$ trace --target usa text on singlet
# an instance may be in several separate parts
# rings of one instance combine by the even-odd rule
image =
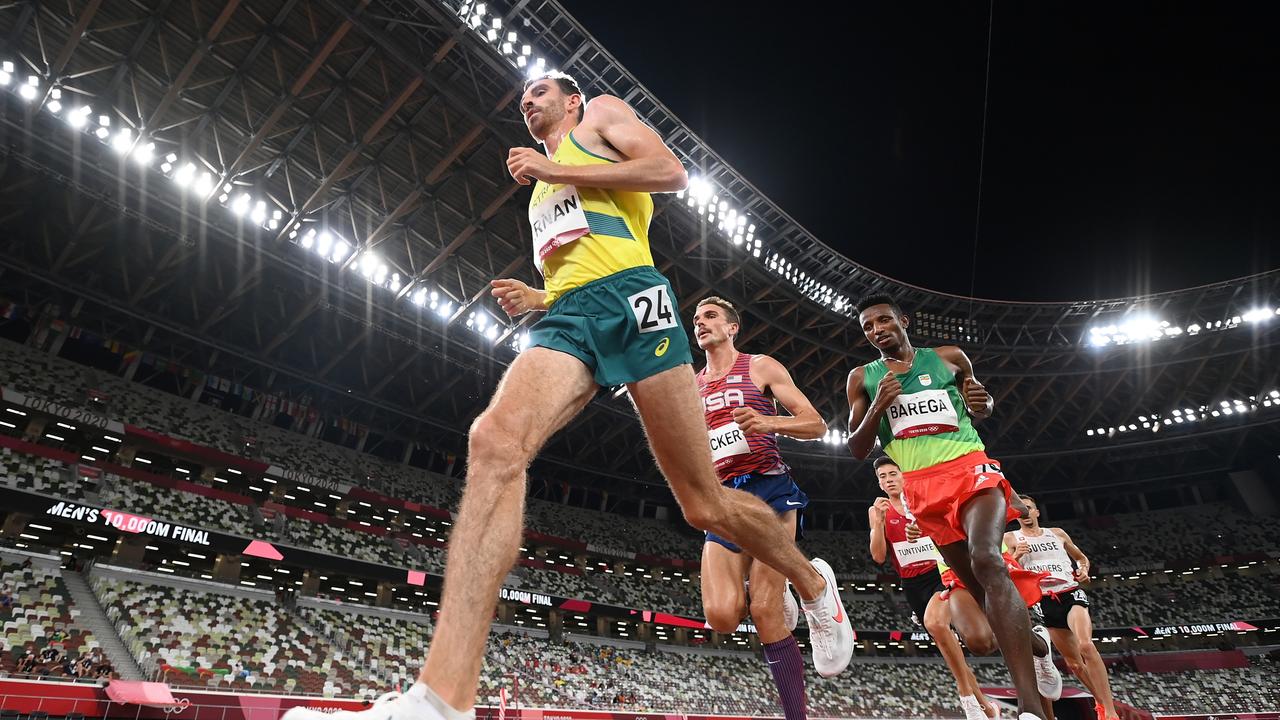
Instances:
[[[904,472],[921,470],[985,448],[974,428],[951,370],[933,348],[917,348],[911,368],[906,374],[897,375],[903,391],[881,419],[878,434],[882,448]],[[869,398],[875,399],[880,380],[890,371],[882,358],[863,366],[864,386]]]
[[[733,409],[748,406],[763,415],[777,415],[776,406],[772,399],[766,396],[751,378],[751,354],[739,353],[728,373],[722,378],[708,380],[705,367],[697,376],[698,387],[703,401],[710,445],[716,470],[722,481],[751,473],[772,474],[787,472],[788,468],[778,451],[776,434],[746,435],[733,419]]]
[[[633,267],[652,266],[653,262],[648,239],[648,229],[653,210],[653,201],[648,193],[551,184],[538,181],[534,186],[529,208],[534,260],[545,281],[546,303],[550,305],[568,290]],[[592,153],[580,144],[571,131],[551,159],[561,165],[580,166],[615,162]]]

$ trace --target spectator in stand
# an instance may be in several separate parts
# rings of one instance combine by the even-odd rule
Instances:
[[[0,593],[0,618],[6,618],[11,616],[14,602],[13,592],[6,586]]]
[[[26,653],[19,660],[17,664],[17,672],[20,674],[34,674],[39,661],[38,657],[33,646],[28,645]]]

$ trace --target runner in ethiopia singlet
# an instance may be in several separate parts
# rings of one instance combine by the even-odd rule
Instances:
[[[716,470],[722,482],[753,474],[785,474],[789,469],[779,452],[776,434],[745,435],[731,416],[734,408],[749,407],[764,415],[777,415],[775,402],[760,390],[752,380],[750,371],[753,355],[740,352],[730,372],[719,380],[706,380],[706,367],[696,376],[703,401],[712,454]]]

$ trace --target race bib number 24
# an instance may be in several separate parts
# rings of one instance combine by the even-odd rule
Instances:
[[[676,325],[675,315],[672,308],[670,296],[665,285],[656,285],[629,297],[628,301],[635,316],[639,332],[644,333],[655,332],[669,329]]]

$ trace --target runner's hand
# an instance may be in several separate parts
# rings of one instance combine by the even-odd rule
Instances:
[[[890,507],[890,502],[887,498],[881,497],[876,500],[873,505],[869,507],[869,520],[874,524],[878,523],[882,525],[884,523],[888,508]]]
[[[963,383],[963,394],[966,405],[971,413],[982,414],[986,412],[991,398],[990,394],[983,385],[970,377],[965,377]]]
[[[902,386],[895,373],[888,371],[881,379],[878,384],[876,395],[874,402],[878,405],[881,410],[887,409],[902,394],[903,390]]]
[[[510,150],[507,162],[507,166],[510,174],[517,182],[523,185],[528,185],[534,180],[540,180],[550,183],[554,183],[554,175],[557,169],[558,165],[541,152],[527,147],[517,147]]]
[[[761,414],[752,408],[741,407],[732,409],[733,421],[738,424],[744,434],[748,436],[766,434],[774,432],[773,417]]]
[[[547,309],[545,302],[546,292],[531,287],[521,281],[514,279],[498,279],[491,281],[491,294],[498,302],[505,313],[512,317],[516,317],[531,311]]]
[[[1077,582],[1082,584],[1090,582],[1090,574],[1089,576],[1090,566],[1088,560],[1079,562],[1074,573],[1074,577]]]
[[[1013,556],[1015,560],[1020,562],[1021,558],[1030,552],[1028,543],[1024,540],[1020,540],[1014,547]]]
[[[917,523],[913,521],[906,526],[905,533],[907,540],[914,543],[923,535]]]

